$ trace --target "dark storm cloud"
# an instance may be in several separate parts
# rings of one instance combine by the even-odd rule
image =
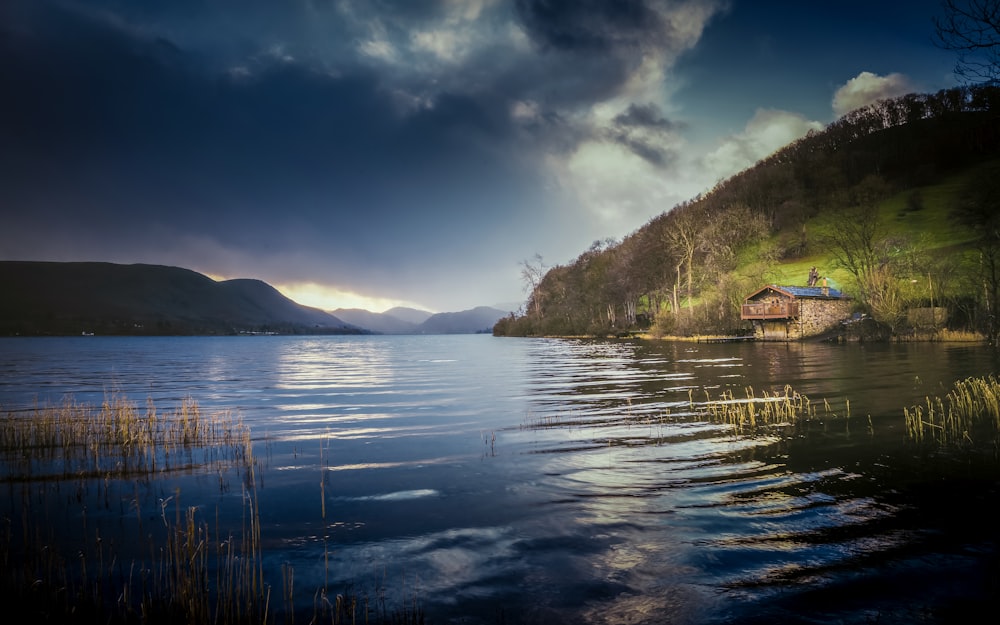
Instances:
[[[588,106],[617,95],[643,62],[653,59],[669,60],[691,43],[689,32],[674,23],[674,19],[685,19],[671,13],[670,3],[656,0],[514,0],[515,15],[541,54],[531,59],[532,68],[525,69],[533,77],[531,89],[542,89],[549,100],[563,107]]]
[[[198,67],[199,57],[157,36],[145,36],[89,14],[54,8],[22,31],[6,37],[0,79],[13,87],[0,127],[8,155],[17,152],[15,167],[24,174],[6,182],[6,191],[44,210],[70,213],[52,217],[78,220],[81,205],[68,201],[71,196],[88,198],[85,220],[105,223],[121,232],[155,223],[178,229],[193,226],[225,243],[276,246],[285,237],[369,253],[404,255],[434,235],[430,232],[441,220],[459,221],[479,207],[445,201],[474,184],[496,199],[511,199],[501,183],[505,175],[523,175],[497,159],[506,133],[504,119],[463,94],[438,94],[432,107],[402,117],[372,71],[356,65],[331,75],[318,68],[277,58],[259,58],[247,71],[222,74]],[[414,235],[411,246],[390,241],[385,233],[400,228]],[[419,201],[435,203],[429,214]]]
[[[663,24],[660,15],[649,8],[645,0],[624,0],[612,2],[605,0],[516,0],[517,11],[528,31],[543,47],[551,47],[562,50],[576,50],[594,53],[603,53],[624,48],[640,48],[662,36]]]
[[[663,117],[659,107],[653,104],[637,104],[633,103],[628,107],[626,111],[618,115],[614,119],[615,126],[626,128],[632,128],[636,127],[667,131],[675,129],[678,125]]]
[[[666,119],[656,105],[650,104],[641,105],[632,103],[626,111],[614,117],[612,125],[607,131],[607,136],[613,141],[624,147],[653,165],[662,167],[672,161],[675,156],[668,149],[670,136],[682,127],[681,125]]]
[[[652,163],[667,164],[671,156],[654,139],[673,129],[653,105],[632,106],[603,128],[595,124],[592,107],[618,95],[640,64],[681,47],[660,2],[451,2],[444,0],[289,0],[176,0],[165,4],[119,0],[8,0],[0,6],[0,167],[0,202],[17,215],[0,234],[0,256],[153,260],[184,265],[184,260],[148,252],[200,244],[207,271],[212,251],[261,263],[234,271],[267,279],[264,270],[284,264],[284,279],[321,281],[336,272],[340,286],[354,289],[383,280],[382,293],[412,286],[402,274],[460,269],[475,276],[474,256],[516,267],[516,259],[529,256],[557,223],[565,239],[588,222],[580,217],[568,225],[543,164],[554,155],[563,159],[585,141],[615,141]]]
[[[535,65],[533,72],[518,64],[496,74],[497,85],[481,85],[472,93],[433,93],[433,107],[402,121],[377,74],[353,61],[342,62],[328,74],[322,65],[259,55],[224,69],[218,56],[207,58],[205,49],[176,43],[152,27],[142,28],[92,7],[102,5],[136,19],[141,11],[165,24],[202,10],[215,11],[228,4],[188,0],[160,6],[108,0],[87,5],[34,3],[23,32],[8,35],[4,80],[18,92],[9,102],[5,133],[35,151],[60,146],[59,154],[45,153],[46,162],[77,150],[133,162],[137,156],[163,166],[174,165],[197,177],[207,167],[221,174],[246,176],[259,167],[276,168],[291,180],[322,174],[357,184],[357,169],[380,160],[405,166],[407,154],[418,159],[425,170],[427,143],[443,151],[444,162],[465,160],[447,149],[468,149],[471,139],[501,141],[510,130],[504,106],[517,97],[581,98],[584,106],[610,93],[624,77],[619,61],[592,60],[587,72],[567,72],[571,59]],[[639,3],[553,3],[549,5],[522,2],[517,6],[531,28],[549,40],[564,41],[555,24],[561,20],[587,40],[585,47],[638,41],[657,19]],[[272,3],[244,2],[239,26],[227,26],[247,34]],[[443,2],[382,2],[377,4],[430,18]],[[331,11],[330,3],[301,1],[290,5]],[[546,110],[536,123],[561,119],[558,110]],[[273,25],[291,21],[290,10]],[[457,68],[459,75],[475,69]]]
[[[427,21],[440,17],[452,3],[447,0],[368,0],[367,4],[378,14],[392,16],[408,23]],[[328,5],[332,5],[335,0],[326,0]]]

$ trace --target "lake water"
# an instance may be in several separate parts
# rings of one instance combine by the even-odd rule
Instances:
[[[956,380],[995,373],[1000,363],[994,350],[972,345],[705,344],[640,341],[518,339],[466,336],[141,338],[0,338],[0,411],[62,403],[64,398],[98,405],[112,392],[166,411],[190,396],[204,411],[231,410],[251,427],[261,467],[258,491],[266,578],[280,587],[282,566],[292,567],[302,609],[320,586],[385,598],[386,603],[417,602],[432,623],[851,623],[970,622],[985,607],[995,615],[1000,577],[995,512],[1000,482],[995,454],[967,454],[926,448],[907,440],[902,409],[946,393]],[[779,391],[787,385],[834,412],[794,428],[740,435],[705,418],[698,406],[727,392]],[[172,493],[209,514],[239,489],[222,490],[211,476],[164,476],[162,483],[141,485],[147,499],[161,502]],[[108,531],[124,527],[135,514],[120,504],[104,505]],[[17,498],[10,496],[0,512],[17,518]],[[90,523],[102,523],[100,511],[92,509]]]

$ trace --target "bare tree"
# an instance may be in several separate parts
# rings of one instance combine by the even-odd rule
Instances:
[[[867,294],[863,291],[866,283],[865,277],[879,265],[878,243],[885,234],[876,211],[870,208],[859,207],[841,216],[839,222],[821,237],[832,257],[835,265],[847,270],[853,277],[862,300],[867,300]]]
[[[996,83],[1000,77],[1000,0],[941,0],[945,15],[934,19],[936,42],[940,47],[957,53],[958,57],[955,68],[955,74],[966,82],[977,82]]]
[[[695,256],[702,242],[701,236],[704,225],[704,212],[703,203],[696,202],[675,207],[671,213],[669,226],[663,230],[663,238],[668,250],[679,261],[676,267],[677,275],[677,285],[681,280],[681,273],[684,269],[689,311],[692,315]],[[677,298],[675,285],[674,304],[674,312],[679,314],[679,304]]]
[[[888,326],[893,334],[897,334],[905,321],[908,304],[906,295],[901,287],[901,281],[890,266],[884,265],[874,268],[864,276],[865,283],[864,290],[867,294],[867,302],[873,318],[877,321]]]
[[[521,261],[521,277],[524,284],[524,289],[528,294],[532,309],[536,315],[540,315],[541,311],[541,294],[537,291],[546,272],[546,267],[540,254],[536,253],[532,259],[526,259]]]

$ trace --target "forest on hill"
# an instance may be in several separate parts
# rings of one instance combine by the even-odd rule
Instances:
[[[659,335],[741,334],[749,327],[740,318],[740,306],[748,295],[768,284],[805,285],[811,266],[853,299],[856,311],[872,319],[880,337],[899,336],[913,332],[912,309],[931,307],[947,309],[947,320],[935,327],[978,331],[996,341],[998,334],[997,306],[1000,278],[1000,87],[984,84],[887,99],[851,112],[819,131],[812,132],[697,197],[661,213],[622,240],[598,241],[569,264],[546,267],[540,255],[521,264],[528,297],[522,313],[504,318],[493,327],[495,336],[568,335],[608,336],[644,332]]]

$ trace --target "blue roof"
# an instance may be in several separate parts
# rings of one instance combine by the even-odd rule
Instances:
[[[775,288],[788,292],[798,298],[806,297],[819,298],[839,298],[843,297],[842,292],[832,287],[828,287],[826,293],[824,293],[824,287],[780,286],[771,285]]]

